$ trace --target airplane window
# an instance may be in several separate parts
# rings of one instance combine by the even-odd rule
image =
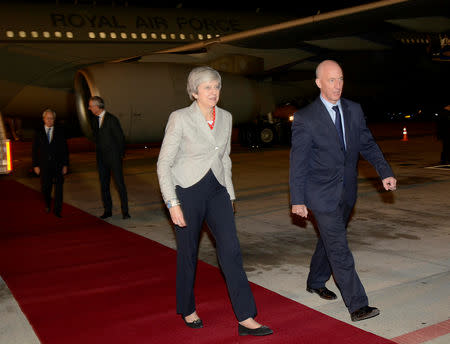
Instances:
[[[189,34],[189,38],[192,40],[196,39],[195,38],[193,34]]]
[[[31,34],[33,38],[38,38],[39,36],[38,32],[34,31],[32,31]]]
[[[73,33],[71,32],[66,32],[66,37],[69,38],[73,38]]]
[[[216,34],[215,37],[220,37],[220,34]]]
[[[147,39],[148,37],[146,33],[141,33],[141,38],[143,39]]]
[[[199,40],[203,40],[204,38],[203,34],[198,34],[198,38]]]
[[[92,39],[96,38],[96,36],[94,32],[89,32],[88,36],[90,36],[88,37]]]
[[[99,35],[100,38],[105,39],[106,37],[106,33],[104,32],[100,32]]]
[[[110,35],[110,36],[112,39],[116,39],[117,38],[117,34],[115,32],[111,32]]]
[[[137,34],[135,33],[131,33],[131,37],[134,39],[137,39]]]
[[[176,35],[174,34],[170,34],[170,38],[172,39],[176,39]]]
[[[211,39],[212,37],[212,35],[211,34],[207,34],[207,39]]]
[[[19,31],[19,35],[21,38],[25,38],[26,36],[26,32],[24,31]]]
[[[180,39],[185,40],[186,38],[187,37],[183,34],[180,34]]]
[[[165,34],[161,34],[161,39],[167,39],[167,35]]]
[[[6,37],[13,38],[14,36],[14,32],[12,31],[7,31],[6,35],[8,36]]]
[[[44,37],[46,38],[50,38],[50,33],[48,31],[44,31],[43,34]]]
[[[62,37],[62,33],[58,31],[57,30],[54,34],[55,37],[60,38]]]
[[[120,34],[120,35],[122,39],[126,39],[127,38],[127,34],[123,32]]]
[[[153,39],[157,39],[157,35],[155,33],[151,33],[151,38]]]

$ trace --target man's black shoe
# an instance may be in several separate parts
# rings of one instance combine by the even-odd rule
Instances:
[[[311,293],[317,293],[322,299],[331,300],[337,299],[337,298],[336,294],[325,287],[318,288],[316,289],[308,287],[307,286],[306,290]]]
[[[124,218],[122,219],[128,219],[132,217],[128,214],[130,213],[124,213],[122,217]]]
[[[238,334],[241,336],[249,335],[254,336],[263,336],[273,334],[273,330],[266,326],[260,326],[259,328],[253,329],[248,328],[240,324],[238,324]]]
[[[351,313],[351,320],[354,321],[358,321],[363,320],[374,317],[380,314],[380,312],[378,308],[367,306],[365,306]]]
[[[111,217],[112,215],[112,213],[110,212],[104,212],[100,217],[101,219],[105,219]]]

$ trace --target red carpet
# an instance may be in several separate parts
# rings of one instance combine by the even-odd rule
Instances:
[[[268,343],[321,343],[370,344],[392,342],[329,317],[254,284],[252,286],[260,314],[256,319],[271,326],[276,333],[272,336],[256,338],[237,336],[237,324],[228,299],[224,281],[218,269],[200,261],[198,268],[196,291],[199,313],[203,319],[206,327],[200,330],[189,330],[175,313],[175,251],[152,241],[111,225],[69,205],[64,206],[62,220],[44,212],[40,194],[14,181],[0,180],[0,214],[2,221],[0,232],[0,274],[11,290],[42,343],[64,344],[69,343],[85,344],[144,343],[245,343],[249,342]]]

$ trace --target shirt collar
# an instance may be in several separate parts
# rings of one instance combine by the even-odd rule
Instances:
[[[320,94],[320,98],[322,102],[326,107],[328,111],[335,111],[331,109],[334,108],[332,107],[336,105],[338,106],[340,110],[342,110],[341,101],[340,99],[334,104],[328,101],[321,95]]]

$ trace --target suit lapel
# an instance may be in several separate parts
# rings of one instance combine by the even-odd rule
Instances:
[[[350,128],[351,114],[350,108],[345,100],[341,98],[341,103],[343,111],[344,124],[345,130],[345,140],[347,149],[346,150],[348,153],[351,142]]]
[[[326,107],[322,102],[319,97],[318,99],[317,97],[317,105],[319,109],[318,113],[320,118],[319,119],[321,124],[325,126],[327,131],[330,135],[330,139],[332,138],[334,139],[336,143],[336,147],[340,147],[340,140],[334,123]]]
[[[191,106],[190,105],[191,114],[193,121],[201,134],[209,141],[214,144],[215,144],[215,140],[211,130],[206,121],[198,106],[196,101],[195,100]],[[216,117],[216,122],[217,120],[217,115]]]

